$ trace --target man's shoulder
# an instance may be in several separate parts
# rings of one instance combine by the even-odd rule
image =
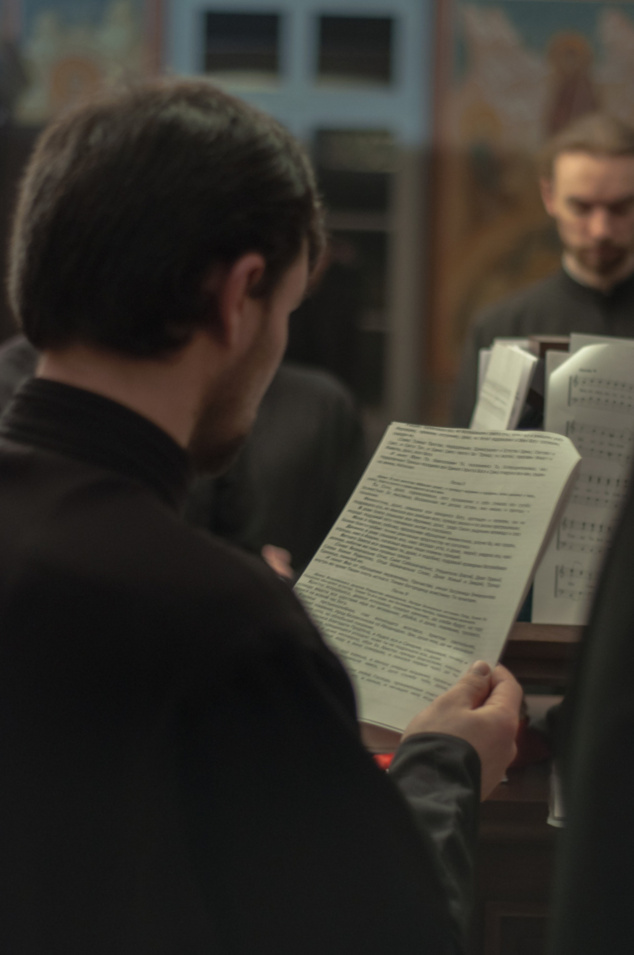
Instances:
[[[163,514],[154,518],[154,528],[140,530],[129,555],[128,574],[121,578],[119,571],[107,576],[98,588],[100,602],[108,613],[109,595],[121,584],[127,595],[125,603],[133,618],[143,616],[145,630],[166,636],[165,650],[179,668],[200,666],[204,672],[211,665],[219,675],[248,660],[250,666],[277,667],[282,660],[309,660],[338,684],[342,682],[341,667],[328,649],[315,625],[287,582],[277,577],[261,558],[205,531],[188,526],[178,516]]]
[[[113,472],[28,449],[15,449],[0,441],[0,461],[6,462],[9,477],[0,491],[0,514],[7,513],[7,526],[0,550],[0,565],[19,566],[24,587],[39,590],[41,603],[60,602],[60,595],[82,594],[82,601],[62,600],[60,613],[72,620],[85,612],[91,621],[100,620],[112,631],[134,630],[139,639],[149,632],[174,634],[176,646],[206,655],[215,636],[231,633],[236,647],[241,634],[253,650],[271,629],[313,647],[319,643],[316,631],[287,584],[277,578],[264,561],[215,536],[189,526],[145,486]],[[16,489],[22,473],[28,487],[26,491]],[[30,541],[26,556],[24,541]]]
[[[485,307],[476,315],[474,326],[480,339],[488,338],[487,345],[496,337],[515,337],[544,332],[544,321],[551,323],[554,303],[566,296],[570,281],[561,269],[556,272],[519,290],[500,300]]]
[[[365,458],[363,423],[353,395],[345,384],[325,370],[285,362],[280,368],[260,407],[257,420],[245,447],[248,456],[259,463],[262,453],[270,460],[274,448],[288,461],[297,464],[299,451],[302,461],[308,462],[334,450],[346,458],[351,456]]]
[[[289,588],[276,586],[277,580],[262,560],[221,538],[187,524],[178,513],[165,506],[142,486],[133,486],[113,475],[112,484],[104,474],[103,486],[88,493],[95,499],[97,513],[92,514],[93,508],[88,508],[90,523],[96,534],[95,541],[85,536],[86,561],[92,553],[99,564],[105,544],[105,565],[114,573],[119,573],[123,562],[130,587],[152,592],[159,604],[165,595],[195,601],[200,609],[204,604],[222,602],[228,594],[240,607],[238,599],[241,592],[248,593],[250,602],[278,598]]]
[[[343,410],[351,414],[356,414],[354,399],[347,385],[328,371],[316,367],[300,365],[286,360],[280,367],[264,399],[262,409],[265,413],[269,406],[278,412],[279,408],[311,409],[315,412],[326,414],[333,410]]]

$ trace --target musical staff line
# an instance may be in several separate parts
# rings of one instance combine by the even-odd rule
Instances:
[[[597,409],[603,411],[613,411],[634,414],[634,384],[626,381],[621,381],[593,375],[576,374],[570,377],[568,385],[568,407],[578,406]]]
[[[618,464],[628,468],[632,460],[634,444],[634,429],[606,427],[597,425],[581,424],[573,420],[566,423],[566,434],[573,442],[579,453],[586,458],[595,458]]]
[[[629,478],[609,476],[583,472],[578,475],[569,503],[593,507],[606,507],[617,508],[629,488]]]
[[[588,569],[577,565],[558,564],[555,569],[555,597],[567,599],[574,601],[585,600],[591,592],[596,582],[597,570],[592,568]]]

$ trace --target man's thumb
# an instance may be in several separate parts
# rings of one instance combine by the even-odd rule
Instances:
[[[468,699],[469,704],[472,708],[476,708],[484,701],[491,691],[491,678],[492,670],[488,663],[484,661],[477,661],[472,664],[466,674],[463,676],[458,685],[462,685],[463,692]]]

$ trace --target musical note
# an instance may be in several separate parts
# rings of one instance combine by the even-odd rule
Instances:
[[[627,491],[629,486],[629,479],[624,477],[617,477],[591,473],[586,473],[582,471],[577,478],[573,492],[570,498],[570,503],[593,507],[606,507],[614,509],[618,507]]]
[[[588,569],[577,565],[558,564],[555,569],[555,597],[560,598],[566,598],[572,601],[586,600],[595,585],[597,576],[597,570],[593,568]]]
[[[634,413],[634,384],[626,381],[621,381],[593,375],[575,374],[570,377],[568,385],[568,406],[591,408],[603,411],[616,411],[630,414]]]
[[[595,521],[591,520],[576,519],[565,516],[562,520],[557,530],[557,551],[592,554],[598,556],[602,554],[614,530],[614,523],[602,520]]]
[[[632,461],[634,446],[634,429],[605,427],[597,425],[585,424],[572,420],[566,423],[566,435],[572,440],[580,454],[585,458],[597,458],[621,465],[628,469]]]

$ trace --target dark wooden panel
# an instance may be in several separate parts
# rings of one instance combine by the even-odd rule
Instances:
[[[486,943],[483,955],[534,955],[546,952],[547,930],[547,910],[543,906],[499,903],[489,903],[486,907]]]
[[[547,824],[550,769],[549,763],[545,762],[509,772],[508,782],[500,784],[489,799],[482,804],[476,875],[476,900],[473,925],[472,955],[544,955],[554,854],[559,831]]]
[[[556,691],[562,691],[568,680],[578,644],[581,639],[583,631],[583,627],[537,624],[521,622],[513,626],[500,660],[516,677],[522,684],[533,685],[538,684],[550,687]]]

